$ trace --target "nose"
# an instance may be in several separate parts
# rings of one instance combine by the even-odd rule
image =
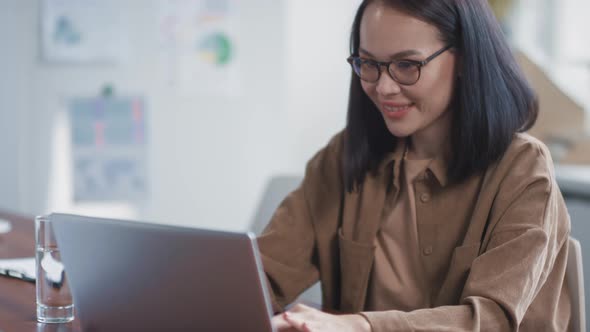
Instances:
[[[401,92],[401,88],[400,84],[393,79],[388,71],[387,67],[380,67],[381,74],[376,86],[376,91],[380,94],[385,96],[398,94]]]

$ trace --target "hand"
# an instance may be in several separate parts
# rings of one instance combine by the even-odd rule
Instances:
[[[313,308],[301,304],[297,304],[290,310],[281,314],[277,315],[272,318],[272,325],[280,332],[360,332],[364,331],[368,332],[372,331],[370,325],[366,319],[360,315],[356,314],[346,315],[336,315],[328,314]]]

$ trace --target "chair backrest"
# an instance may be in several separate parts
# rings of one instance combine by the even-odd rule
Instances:
[[[256,214],[250,224],[250,230],[259,236],[268,223],[276,210],[280,204],[289,193],[293,191],[301,184],[302,178],[301,176],[287,175],[280,175],[276,176],[273,176],[268,182],[257,209]]]
[[[584,278],[583,273],[582,252],[580,242],[570,236],[569,241],[569,251],[566,272],[566,276],[570,291],[570,294],[572,302],[572,331],[577,332],[586,332],[585,307]]]

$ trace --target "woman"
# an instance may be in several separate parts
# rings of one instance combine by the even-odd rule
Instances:
[[[258,241],[277,314],[272,321],[279,331],[559,331],[567,330],[570,317],[569,294],[564,282],[570,225],[565,205],[555,181],[551,158],[544,144],[522,132],[533,126],[537,115],[537,102],[513,57],[486,0],[364,0],[359,8],[352,28],[350,63],[353,69],[346,129],[331,140],[308,164],[303,184],[286,198]],[[335,316],[300,304],[281,314],[283,308],[319,279],[322,285],[324,310],[343,313]]]

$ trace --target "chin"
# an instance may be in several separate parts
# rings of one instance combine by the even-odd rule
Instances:
[[[391,125],[386,122],[386,126],[389,132],[394,136],[398,138],[405,138],[411,136],[414,132],[415,131],[409,128],[404,128],[398,125]]]

